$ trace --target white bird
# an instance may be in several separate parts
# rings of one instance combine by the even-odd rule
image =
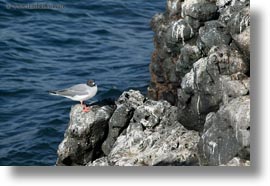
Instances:
[[[66,89],[53,91],[49,91],[49,94],[54,95],[65,97],[75,101],[80,101],[80,102],[83,107],[83,112],[88,112],[90,111],[90,107],[87,107],[83,102],[94,97],[96,95],[98,88],[97,90],[97,86],[93,80],[88,80],[86,84],[78,84]]]

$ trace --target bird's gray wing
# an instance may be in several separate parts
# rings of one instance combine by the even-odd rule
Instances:
[[[55,91],[55,94],[65,96],[73,97],[77,95],[87,95],[88,93],[87,89],[88,87],[88,86],[84,84],[78,84],[66,89]]]

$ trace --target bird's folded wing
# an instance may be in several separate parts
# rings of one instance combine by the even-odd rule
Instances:
[[[67,89],[66,89],[55,91],[55,93],[59,95],[72,97],[77,95],[81,96],[79,95],[85,95],[89,94],[87,90],[87,86],[86,88],[87,85],[82,84],[78,84],[78,85],[73,86]]]

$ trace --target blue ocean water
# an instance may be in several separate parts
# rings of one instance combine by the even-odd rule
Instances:
[[[19,9],[11,8],[9,6],[27,2],[22,0],[13,1],[1,0],[0,5],[0,104],[0,165],[54,165],[57,157],[56,151],[59,144],[63,138],[64,132],[68,124],[70,107],[77,103],[67,99],[48,95],[48,90],[65,88],[78,83],[85,83],[87,79],[94,79],[98,85],[99,91],[94,101],[102,100],[108,98],[115,98],[124,90],[134,88],[145,92],[150,79],[148,67],[151,59],[151,53],[153,49],[152,39],[153,35],[149,25],[150,19],[155,13],[164,11],[166,0],[138,0],[134,1],[122,0],[98,0],[80,1],[76,0],[64,1],[26,1],[30,3],[60,4],[64,8],[46,9]]]

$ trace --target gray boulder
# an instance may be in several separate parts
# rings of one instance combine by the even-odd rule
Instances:
[[[228,30],[229,30],[231,35],[237,46],[244,55],[247,62],[249,62],[250,58],[250,12],[249,1],[245,2],[240,2],[236,7],[236,5],[232,7],[232,6],[227,7],[226,9],[220,18],[220,20],[227,23]]]
[[[233,158],[233,157],[238,156],[243,159],[249,159],[250,149],[250,100],[249,96],[242,96],[232,100],[227,104],[223,106],[219,109],[217,113],[210,113],[207,115],[203,133],[200,139],[198,146],[200,159],[200,163],[203,165],[216,165],[225,164]]]
[[[226,24],[229,24],[230,21],[234,19],[238,24],[236,22],[234,25],[239,28],[240,24],[239,23],[242,21],[238,22],[237,19],[239,19],[239,15],[237,15],[240,11],[241,13],[243,9],[248,8],[249,8],[250,4],[250,1],[248,0],[217,0],[216,5],[219,7],[218,12],[220,12],[219,20]]]
[[[131,118],[132,118],[134,110],[139,106],[143,104],[145,97],[138,91],[130,90],[126,92],[123,92],[122,94],[116,102],[116,109],[111,117],[109,121],[109,126],[108,135],[106,139],[102,145],[102,149],[105,155],[108,155],[114,143],[119,135],[126,129],[129,124]]]
[[[240,10],[241,11],[235,12],[233,12],[233,13],[227,24],[229,30],[231,34],[231,35],[238,34],[245,30],[246,28],[250,26],[250,9],[249,7],[245,7]]]
[[[205,22],[205,25],[199,29],[199,37],[197,43],[197,45],[206,55],[210,49],[214,46],[225,45],[229,45],[232,39],[230,33],[229,33],[226,25],[219,21],[218,21],[214,20],[216,21],[211,21]]]
[[[250,4],[249,0],[245,0],[237,1],[233,0],[235,1],[229,1],[232,3],[225,3],[224,8],[220,10],[221,13],[219,19],[222,22],[227,25],[228,30],[237,46],[244,55],[246,61],[249,63],[250,57],[250,9],[249,4]],[[216,2],[223,4],[221,0],[220,2]]]
[[[188,40],[194,36],[193,28],[191,26],[188,22],[183,19],[179,19],[179,20],[171,22],[169,27],[166,32],[165,38],[167,46],[173,50],[175,50],[177,49],[177,45],[176,47],[175,44],[179,44],[179,46],[180,46],[184,45],[186,40]]]
[[[200,21],[189,16],[185,16],[184,19],[188,24],[192,27],[194,36],[198,36],[197,35],[198,30],[201,25],[201,22]]]
[[[108,157],[109,164],[116,166],[127,166],[160,165],[198,165],[197,153],[197,145],[199,138],[198,132],[193,131],[189,131],[182,126],[177,120],[177,108],[164,101],[157,101],[147,100],[142,106],[137,107],[125,134],[120,135],[114,145]]]
[[[218,16],[217,8],[215,4],[206,0],[186,0],[182,5],[182,17],[189,16],[195,19],[197,19],[201,21],[205,21],[209,20],[214,19]]]
[[[70,120],[69,125],[65,133],[65,137],[59,146],[57,152],[58,154],[57,165],[84,165],[91,161],[102,154],[101,149],[101,145],[104,139],[108,127],[108,123],[111,116],[113,112],[113,108],[109,106],[105,106],[101,107],[97,106],[93,106],[90,112],[86,113],[82,112],[82,105],[76,105],[72,107],[70,114]]]
[[[181,14],[181,0],[167,0],[167,5],[166,10],[169,14],[170,18],[172,16],[177,16],[175,15]]]
[[[227,101],[232,98],[248,94],[248,90],[241,80],[233,79],[234,76],[240,78],[241,75],[246,78],[245,74],[248,70],[248,66],[243,59],[241,54],[236,50],[224,45],[211,47],[207,57],[201,58],[193,64],[193,67],[190,72],[185,75],[182,79],[181,85],[181,89],[178,89],[178,97],[179,119],[180,123],[187,127],[187,128],[202,131],[206,115],[210,112],[216,112],[219,108],[223,101]]]
[[[226,104],[232,99],[236,98],[237,97],[243,96],[248,94],[249,90],[248,83],[246,79],[243,81],[236,80],[232,80],[230,76],[221,76],[220,79],[221,83],[223,87],[223,103]]]
[[[242,54],[235,48],[225,45],[219,45],[221,46],[216,46],[212,47],[208,54],[208,59],[212,64],[216,64],[216,66],[218,67],[220,75],[231,75],[240,72],[244,74],[248,72],[249,70],[249,66],[245,61]]]
[[[197,61],[198,59],[202,57],[201,52],[197,46],[192,46],[188,44],[187,44],[182,48],[181,48],[179,57],[177,61],[176,62],[176,72],[179,77],[182,78],[192,69],[193,63]]]

